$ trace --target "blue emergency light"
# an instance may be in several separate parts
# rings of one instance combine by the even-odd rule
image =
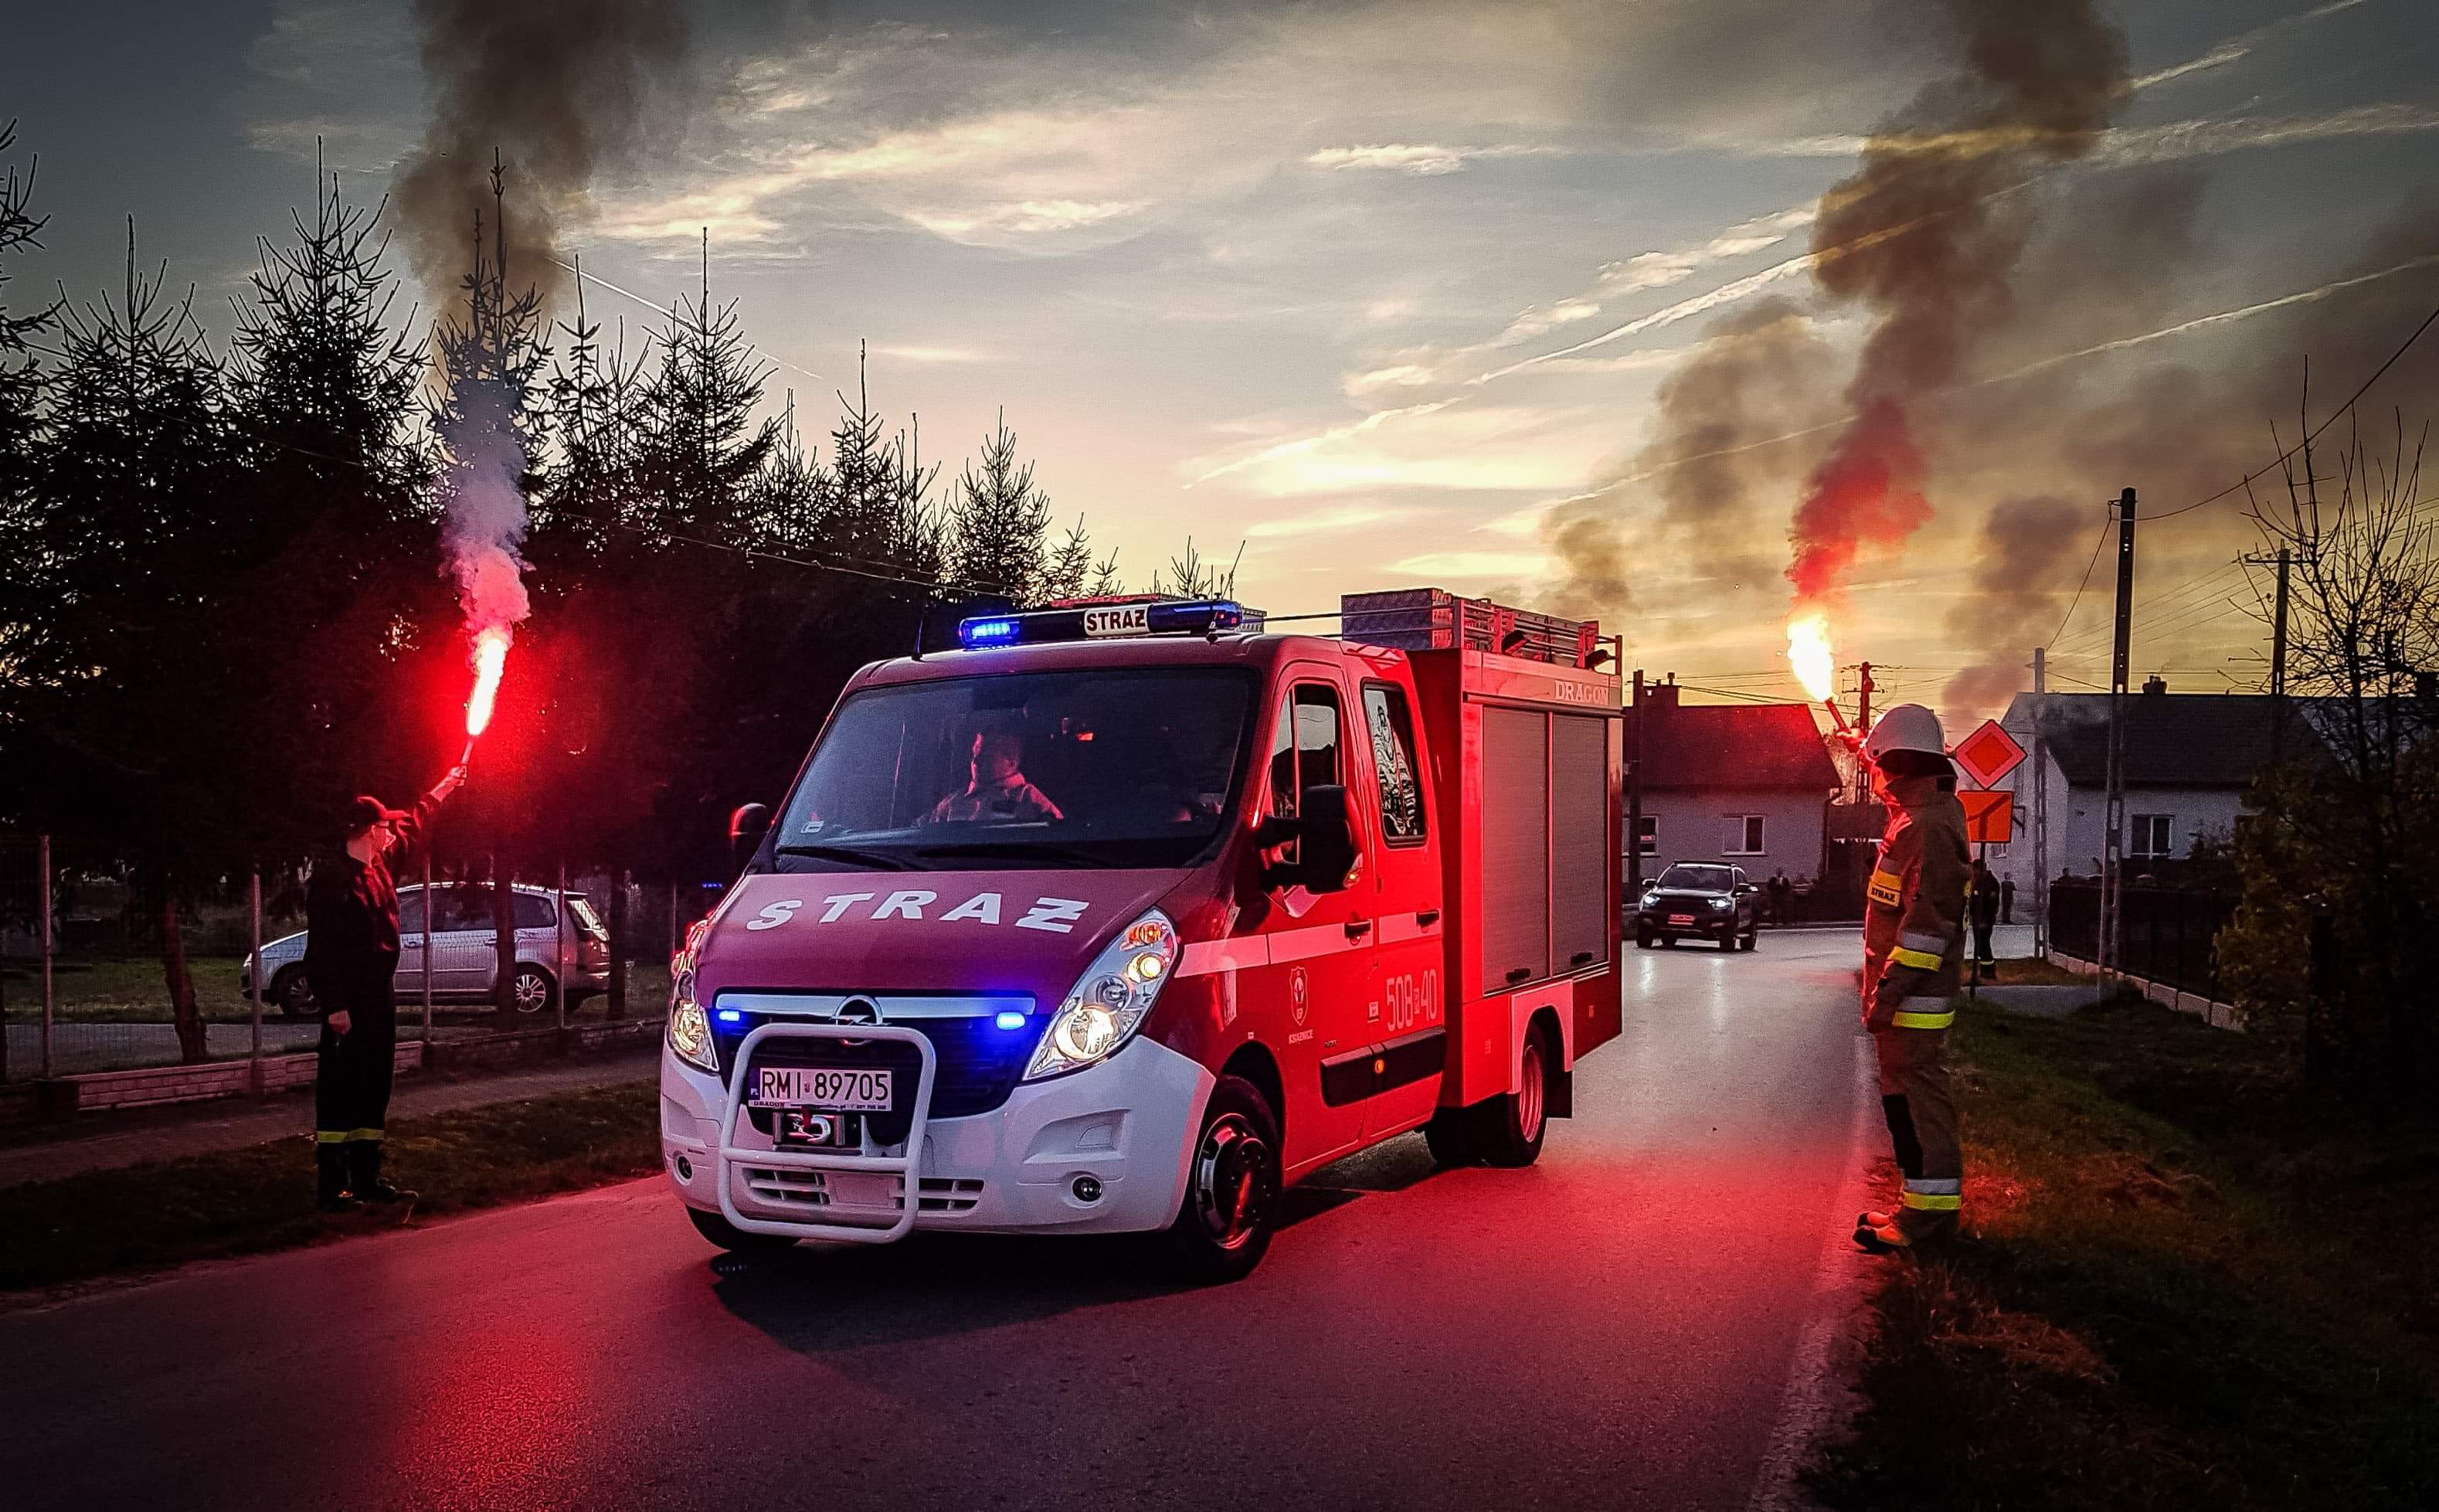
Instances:
[[[1014,1030],[1022,1028],[1026,1021],[1026,1014],[1012,1010],[1001,1010],[995,1016],[994,1022],[996,1027],[1002,1030]]]
[[[1244,627],[1250,618],[1258,625],[1260,616],[1229,600],[1155,600],[1115,598],[1099,601],[1065,604],[1050,610],[967,618],[959,624],[959,640],[966,649],[981,649],[1023,644],[1041,644],[1166,634],[1216,634]]]
[[[743,1013],[737,1009],[719,1009],[714,1016],[721,1024],[734,1025],[743,1022]]]

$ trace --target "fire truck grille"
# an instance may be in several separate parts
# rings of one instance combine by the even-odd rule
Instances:
[[[777,1167],[748,1166],[745,1170],[747,1189],[755,1200],[771,1206],[828,1207],[833,1201],[828,1172]],[[986,1184],[977,1180],[922,1178],[919,1183],[919,1212],[953,1214],[969,1212],[978,1204]],[[903,1210],[903,1180],[894,1183],[891,1207]]]
[[[910,1020],[906,1024],[931,1041],[936,1064],[930,1117],[959,1117],[993,1112],[1004,1104],[1018,1080],[1039,1037],[1039,1021],[1029,1021],[1023,1030],[1001,1029],[987,1016]],[[778,1037],[763,1041],[753,1054],[758,1066],[890,1067],[908,1094],[917,1083],[921,1059],[915,1047],[902,1041],[874,1041],[858,1044],[824,1038]],[[906,1135],[912,1111],[910,1106],[887,1115],[869,1115],[874,1137],[882,1144],[896,1143]],[[724,1080],[736,1075],[736,1051],[743,1033],[718,1037]]]

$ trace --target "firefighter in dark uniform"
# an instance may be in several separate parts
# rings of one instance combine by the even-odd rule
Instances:
[[[1873,765],[1874,791],[1886,806],[1890,821],[1869,885],[1865,924],[1862,1018],[1876,1048],[1884,1114],[1902,1178],[1900,1207],[1895,1212],[1869,1211],[1858,1217],[1854,1241],[1865,1250],[1887,1254],[1950,1235],[1960,1217],[1962,1187],[1961,1132],[1944,1054],[1953,1014],[1950,1001],[1961,987],[1970,869],[1964,817],[1937,718],[1922,705],[1902,704],[1886,711],[1867,737],[1861,753]]]
[[[324,1023],[317,1049],[316,1130],[317,1200],[325,1211],[346,1210],[359,1201],[392,1202],[410,1196],[381,1177],[385,1113],[391,1091],[396,1036],[394,983],[400,950],[398,893],[384,858],[394,845],[417,843],[433,812],[466,779],[463,766],[453,769],[410,812],[388,809],[373,797],[357,797],[349,808],[342,848],[316,861],[308,886],[308,940],[303,963]]]

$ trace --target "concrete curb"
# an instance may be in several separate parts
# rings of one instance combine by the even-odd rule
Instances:
[[[2171,984],[2157,982],[2120,972],[2117,980],[2163,1006],[2201,1019],[2215,1027],[2244,1033],[2243,1013],[2239,1006],[2183,990]],[[2100,969],[2096,963],[2052,950],[2047,957],[2052,964],[2081,976],[2097,977]]]

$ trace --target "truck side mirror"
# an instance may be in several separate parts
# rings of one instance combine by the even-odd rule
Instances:
[[[732,864],[741,867],[758,847],[771,824],[770,810],[764,804],[749,803],[736,809],[731,815],[728,835]]]
[[[1265,866],[1262,884],[1273,889],[1300,885],[1316,894],[1344,890],[1358,858],[1346,791],[1343,786],[1322,785],[1306,790],[1302,796],[1302,811],[1297,817],[1265,816],[1255,828],[1255,845],[1264,850],[1293,843],[1300,846],[1295,863]]]

